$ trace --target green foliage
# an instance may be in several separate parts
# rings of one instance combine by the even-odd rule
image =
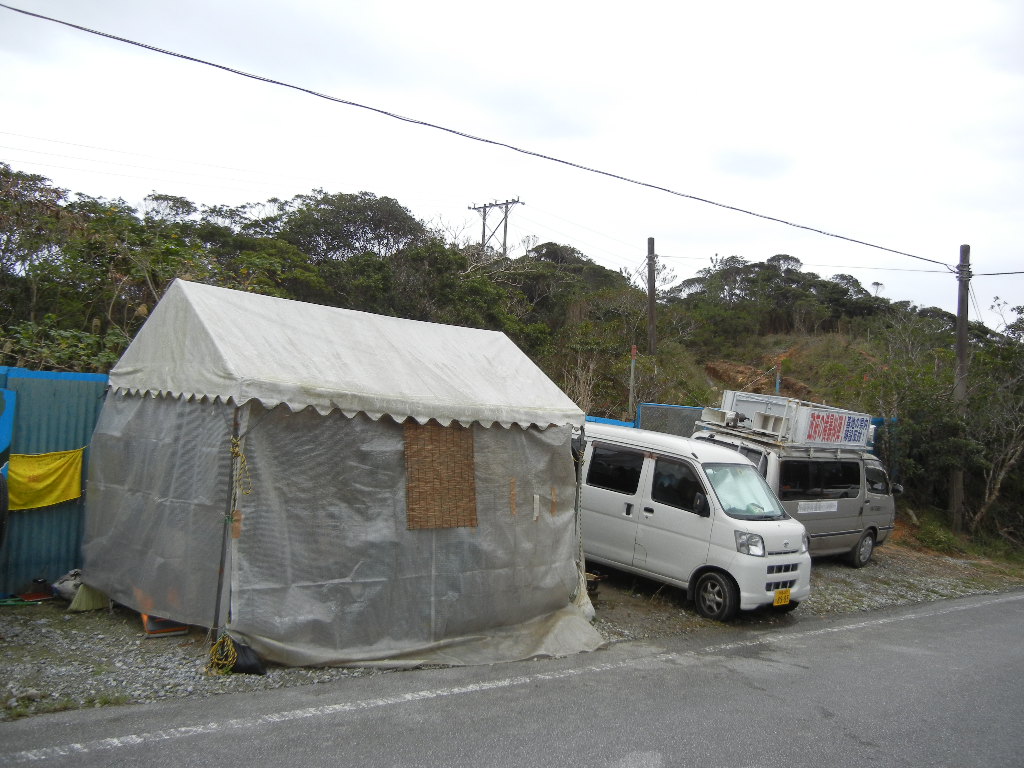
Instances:
[[[661,267],[657,281],[657,350],[648,354],[648,296],[625,275],[599,266],[570,244],[543,243],[516,260],[442,242],[393,198],[315,190],[286,200],[200,208],[185,198],[153,193],[138,210],[125,202],[69,194],[40,176],[18,172],[0,162],[0,348],[2,364],[56,370],[106,371],[113,365],[173,279],[179,277],[245,291],[425,321],[491,329],[507,333],[589,414],[629,419],[632,400],[690,405],[714,405],[724,382],[710,379],[708,363],[750,367],[743,380],[768,388],[779,371],[795,396],[872,413],[888,420],[877,448],[913,503],[943,508],[952,469],[965,471],[971,535],[1024,547],[1024,516],[1015,502],[1024,492],[1024,307],[1002,310],[1016,314],[1000,335],[976,323],[970,326],[972,361],[966,419],[952,406],[955,320],[947,311],[880,299],[849,275],[819,276],[785,253],[754,264],[737,255],[715,259],[693,277],[666,288],[671,276]],[[942,523],[923,533],[940,545]]]
[[[26,321],[12,325],[0,338],[3,365],[41,370],[105,372],[118,360],[130,341],[119,329],[110,329],[103,335],[59,328],[56,316],[48,315],[39,323]]]
[[[915,534],[920,544],[930,549],[946,554],[955,556],[964,554],[964,548],[959,538],[944,524],[929,518],[924,518]]]
[[[331,194],[319,189],[307,195],[298,195],[286,207],[280,237],[298,248],[316,264],[332,259],[345,259],[358,254],[369,253],[385,258],[426,237],[426,228],[392,198],[379,198],[368,192],[353,194]]]

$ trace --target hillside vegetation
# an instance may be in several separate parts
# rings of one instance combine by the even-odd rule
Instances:
[[[983,543],[1015,554],[1024,549],[1024,513],[1017,502],[1024,491],[1024,307],[1004,307],[1011,319],[997,333],[976,323],[970,327],[971,360],[965,418],[953,404],[955,317],[944,311],[876,297],[850,275],[819,276],[786,254],[753,264],[738,256],[716,259],[692,278],[678,283],[664,270],[658,276],[656,353],[647,352],[647,294],[627,276],[601,267],[569,244],[542,243],[513,258],[471,245],[424,224],[392,198],[314,190],[291,198],[239,206],[198,206],[180,197],[152,194],[141,207],[61,190],[41,176],[21,173],[0,162],[0,364],[38,369],[106,372],[114,364],[172,280],[178,277],[245,291],[414,319],[505,331],[587,414],[630,419],[631,346],[640,350],[633,373],[635,401],[713,406],[726,388],[780,393],[866,412],[889,420],[877,448],[926,524],[953,527],[949,547]],[[955,515],[948,512],[949,475],[956,468],[965,472],[966,503]]]

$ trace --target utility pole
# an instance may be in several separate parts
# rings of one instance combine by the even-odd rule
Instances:
[[[501,257],[507,257],[507,225],[510,208],[521,202],[517,197],[515,200],[507,200],[503,202],[495,202],[478,206],[470,206],[469,209],[479,212],[482,217],[482,232],[480,246],[482,252],[495,236],[500,225],[502,227],[501,244]],[[488,233],[487,220],[488,211],[493,208],[501,208],[503,213],[500,221]]]
[[[655,289],[656,257],[653,237],[648,237],[648,246],[647,263],[648,271],[647,279],[648,289],[648,353],[654,356],[656,349],[656,300]]]
[[[964,418],[967,394],[968,352],[968,302],[971,273],[970,266],[970,246],[965,244],[960,246],[960,258],[957,270],[958,288],[957,320],[956,329],[956,365],[953,395],[958,414]],[[953,531],[957,533],[964,533],[964,474],[962,469],[956,468],[951,472],[950,485],[950,509]]]
[[[629,417],[635,421],[636,416],[635,411],[636,406],[635,401],[635,372],[637,352],[637,348],[635,344],[631,346],[630,380],[629,387]]]

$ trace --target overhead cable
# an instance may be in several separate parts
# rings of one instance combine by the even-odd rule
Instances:
[[[845,269],[879,271],[897,271],[936,274],[948,274],[948,271],[940,270],[915,269],[905,268],[893,268],[879,267],[871,265],[851,265],[819,264],[801,261],[801,267],[826,267],[836,269]],[[666,255],[659,253],[658,255],[660,259],[679,259],[704,260],[708,257],[700,256],[686,256]]]
[[[65,141],[7,131],[0,131],[0,135],[7,135],[31,140],[97,150],[110,153],[114,153],[149,158],[162,161],[169,161],[201,166],[223,170],[236,171],[244,173],[254,173],[247,169],[201,162],[187,159],[175,158],[147,153],[134,152],[93,145]],[[43,154],[54,154],[18,147],[3,146],[3,148]],[[56,155],[64,157],[71,157],[92,162],[101,162],[92,159],[66,155]],[[279,174],[271,174],[281,178],[301,180],[296,176],[290,176]],[[263,169],[258,172],[265,175]]]
[[[676,196],[833,238],[943,266],[954,272],[952,267],[942,262],[789,221],[775,217],[673,190],[669,188],[635,179],[515,146],[504,142],[477,136],[455,129],[400,115],[389,111],[321,93],[311,89],[277,80],[136,41],[0,3],[0,7],[25,15],[56,23],[67,27],[155,52],[212,67],[247,78],[296,90],[323,99],[373,112],[405,122],[442,131],[457,136],[563,165]]]

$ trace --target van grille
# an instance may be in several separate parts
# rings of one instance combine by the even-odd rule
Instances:
[[[799,569],[799,563],[790,563],[786,564],[775,564],[767,566],[767,575],[788,574],[795,574]],[[791,588],[798,582],[795,578],[790,580],[770,581],[766,583],[765,592],[773,592],[778,589]]]

